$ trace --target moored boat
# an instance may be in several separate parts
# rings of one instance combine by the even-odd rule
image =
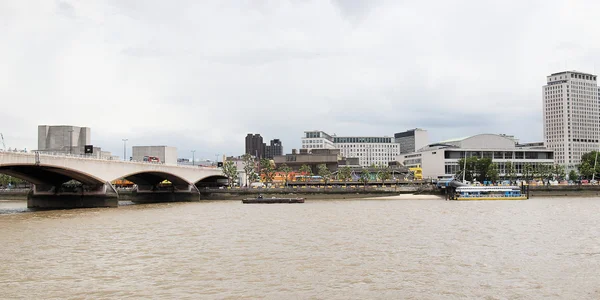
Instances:
[[[523,194],[520,188],[515,186],[457,186],[453,196],[451,200],[467,201],[480,200],[524,200],[528,199],[528,194]]]
[[[266,204],[285,203],[304,203],[304,198],[280,198],[276,197],[268,198],[263,198],[261,195],[256,198],[247,198],[242,200],[242,203],[247,204]]]

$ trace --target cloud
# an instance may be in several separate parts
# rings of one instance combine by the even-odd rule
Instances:
[[[37,124],[71,124],[91,127],[93,143],[119,155],[122,151],[122,138],[129,138],[129,145],[165,144],[179,147],[181,156],[189,156],[192,148],[211,156],[219,152],[237,156],[244,151],[244,137],[248,132],[259,133],[266,139],[282,139],[286,151],[299,147],[303,131],[316,129],[340,135],[390,136],[397,132],[417,127],[429,130],[432,141],[480,133],[512,133],[523,141],[542,140],[542,87],[548,74],[569,68],[594,73],[600,42],[594,38],[598,22],[594,14],[600,7],[596,1],[506,1],[497,3],[463,0],[450,2],[378,1],[302,1],[298,0],[233,2],[223,1],[180,1],[176,4],[162,1],[82,1],[0,1],[0,65],[0,100],[2,107],[0,126],[9,147],[36,148]]]

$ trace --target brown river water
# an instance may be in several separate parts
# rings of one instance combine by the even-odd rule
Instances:
[[[524,201],[489,201],[461,202],[437,200],[308,200],[303,204],[252,205],[234,201],[218,201],[195,203],[128,205],[110,209],[87,209],[29,212],[22,201],[0,201],[0,299],[512,299],[600,299],[600,198],[574,198],[536,199]]]

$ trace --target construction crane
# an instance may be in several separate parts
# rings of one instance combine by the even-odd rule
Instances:
[[[4,138],[2,133],[0,133],[0,135],[2,142],[3,150],[6,151],[6,148]]]

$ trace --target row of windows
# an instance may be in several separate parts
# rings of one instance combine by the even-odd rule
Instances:
[[[390,137],[334,137],[334,143],[392,143],[392,138]]]

